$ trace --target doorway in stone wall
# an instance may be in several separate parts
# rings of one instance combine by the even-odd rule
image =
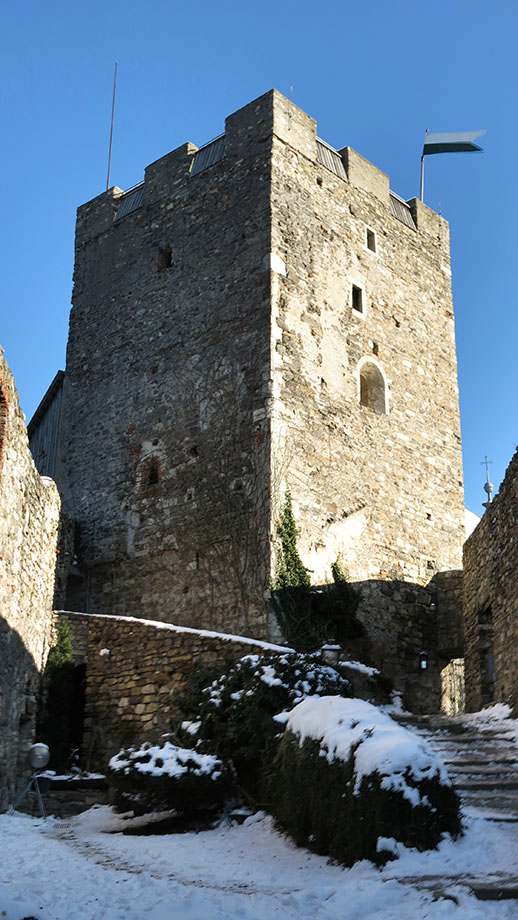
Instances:
[[[482,706],[486,705],[494,701],[494,688],[495,680],[494,657],[494,640],[492,614],[491,605],[478,612],[478,627],[479,641],[478,645],[479,655],[480,679],[480,697]]]
[[[464,658],[451,659],[447,666],[441,670],[441,711],[449,715],[455,715],[465,712],[465,690],[464,667]]]

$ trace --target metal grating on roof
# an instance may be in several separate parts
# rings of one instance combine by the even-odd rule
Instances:
[[[341,178],[347,181],[347,176],[342,158],[337,151],[321,139],[317,138],[317,161],[336,175]]]
[[[144,183],[143,183],[130,190],[123,195],[121,201],[114,219],[116,222],[141,206],[143,202],[144,188]]]
[[[399,196],[395,192],[390,191],[389,199],[390,203],[390,211],[393,217],[394,217],[410,228],[416,231],[417,227],[413,218],[409,205]]]
[[[190,175],[192,176],[206,169],[223,158],[225,154],[225,137],[222,135],[202,147],[194,154],[190,171]]]

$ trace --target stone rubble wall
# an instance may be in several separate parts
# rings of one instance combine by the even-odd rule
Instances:
[[[330,580],[330,565],[338,559],[363,592],[359,614],[393,678],[411,688],[416,681],[416,650],[425,635],[430,669],[419,705],[431,709],[440,699],[439,633],[446,625],[438,616],[438,597],[434,577],[447,570],[460,568],[464,526],[462,463],[448,223],[417,200],[407,210],[417,226],[414,230],[392,214],[388,177],[349,148],[342,151],[349,182],[317,162],[316,122],[283,97],[277,96],[272,168],[272,251],[275,257],[272,279],[272,420],[274,519],[288,489],[300,534],[299,551],[315,585]],[[362,362],[371,361],[385,379],[388,413],[380,413],[359,403],[359,368]],[[459,621],[459,596],[442,590],[443,610]],[[352,310],[352,285],[363,290],[364,313]],[[367,248],[367,228],[375,233],[376,252]]]
[[[453,570],[440,572],[433,578],[437,588],[438,627],[438,646],[443,658],[455,660],[463,656],[465,644],[464,637],[463,604],[463,569],[451,569]]]
[[[77,570],[66,599],[68,609],[139,616],[267,638],[267,610],[269,510],[269,431],[265,408],[269,390],[269,158],[265,143],[270,107],[236,114],[227,119],[224,158],[193,176],[188,173],[197,147],[186,144],[146,168],[142,207],[114,221],[122,193],[116,187],[78,209],[73,301],[70,322],[57,479],[67,510],[76,522]]]
[[[200,631],[143,620],[119,617],[60,612],[69,622],[76,661],[87,659],[86,707],[82,762],[88,769],[97,768],[105,769],[109,759],[123,746],[159,740],[162,734],[171,730],[176,713],[175,701],[185,690],[190,675],[203,668],[226,664],[248,654],[259,654],[269,648],[281,651],[281,647],[233,636]]]
[[[35,739],[36,705],[41,673],[50,647],[53,617],[52,608],[60,500],[53,480],[40,477],[33,462],[29,448],[24,416],[19,406],[14,381],[0,349],[0,595],[0,811],[9,804],[26,771],[25,757],[28,748]]]
[[[280,485],[290,489],[301,532],[300,551],[317,584],[329,579],[329,565],[339,554],[354,580],[399,578],[425,586],[436,572],[460,567],[464,528],[463,483],[448,223],[420,202],[411,202],[416,231],[391,215],[387,176],[347,147],[344,155],[350,167],[349,182],[332,173],[305,152],[316,143],[315,122],[281,96],[275,104],[286,111],[287,130],[274,136],[272,176],[273,250],[283,264],[273,280],[272,364],[274,395],[273,413],[274,437],[279,454]],[[357,372],[362,358],[375,362],[386,377],[389,413],[380,414],[360,404]],[[352,312],[351,285],[363,287],[365,308],[361,316]],[[366,228],[376,232],[376,253],[366,246]],[[290,139],[290,124],[298,126],[296,145]],[[307,135],[304,151],[299,136]]]
[[[367,659],[392,679],[394,688],[402,692],[405,708],[418,714],[439,711],[441,696],[441,682],[440,673],[446,662],[440,652],[438,628],[438,593],[436,581],[432,580],[426,587],[408,582],[378,579],[353,584],[360,594],[359,616],[367,626],[369,641]],[[422,652],[426,655],[426,668],[421,667]]]
[[[518,451],[512,459],[498,493],[485,512],[479,523],[464,545],[464,611],[466,704],[467,711],[476,711],[489,702],[507,702],[514,706],[518,705],[518,615]],[[485,666],[483,661],[482,646],[492,644],[494,659],[494,686],[491,693],[488,687],[483,687]]]
[[[413,680],[414,647],[426,632],[430,660],[439,660],[441,621],[435,585],[427,602],[403,601],[400,582],[426,591],[436,574],[459,568],[464,530],[462,471],[448,223],[420,202],[396,202],[385,174],[347,146],[339,155],[317,141],[315,120],[273,90],[226,118],[223,156],[201,172],[189,172],[199,153],[188,143],[147,167],[140,206],[117,220],[124,193],[115,187],[78,209],[74,285],[56,477],[68,512],[76,523],[76,563],[64,605],[70,610],[138,616],[266,638],[276,634],[268,610],[268,585],[275,568],[276,522],[286,491],[290,490],[300,535],[300,553],[315,585],[330,581],[330,565],[338,559],[354,581],[365,585],[361,616],[376,647],[384,649],[395,678]],[[384,413],[360,403],[360,368],[367,366],[383,381]],[[352,310],[352,285],[363,292],[363,311]],[[430,701],[440,697],[440,674],[436,669]],[[378,581],[393,586],[392,598],[377,589]],[[369,229],[376,251],[367,246]]]

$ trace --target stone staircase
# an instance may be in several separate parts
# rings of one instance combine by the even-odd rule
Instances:
[[[480,720],[466,715],[457,716],[400,714],[394,717],[397,721],[418,733],[444,762],[454,786],[460,798],[463,812],[466,817],[476,817],[506,825],[518,824],[518,721],[511,719]],[[470,888],[477,897],[484,900],[518,899],[518,878],[503,874],[499,877],[475,878],[460,877],[443,881],[450,885],[457,882]],[[440,879],[421,879],[428,889],[432,887],[439,893],[445,886]]]
[[[506,720],[479,722],[472,721],[467,717],[459,716],[451,717],[438,714],[426,716],[399,716],[398,721],[414,729],[443,760],[465,810],[476,809],[477,813],[489,820],[518,822],[518,724],[513,720],[507,720],[510,726],[506,728]]]

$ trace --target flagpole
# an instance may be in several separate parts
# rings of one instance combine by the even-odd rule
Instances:
[[[433,154],[459,152],[480,152],[484,149],[473,142],[484,133],[485,135],[485,130],[462,132],[454,132],[430,133],[426,128],[425,138],[421,160],[421,171],[420,200],[424,201],[424,156]]]
[[[112,105],[111,117],[110,138],[109,144],[108,167],[107,176],[106,191],[108,191],[109,187],[111,163],[112,147],[115,102],[117,73],[118,61],[115,61],[114,74]]]
[[[422,203],[424,199],[424,148],[423,146],[423,153],[421,159],[421,171],[420,194],[420,199]],[[428,134],[428,128],[425,131],[425,145],[426,143],[426,138]]]

